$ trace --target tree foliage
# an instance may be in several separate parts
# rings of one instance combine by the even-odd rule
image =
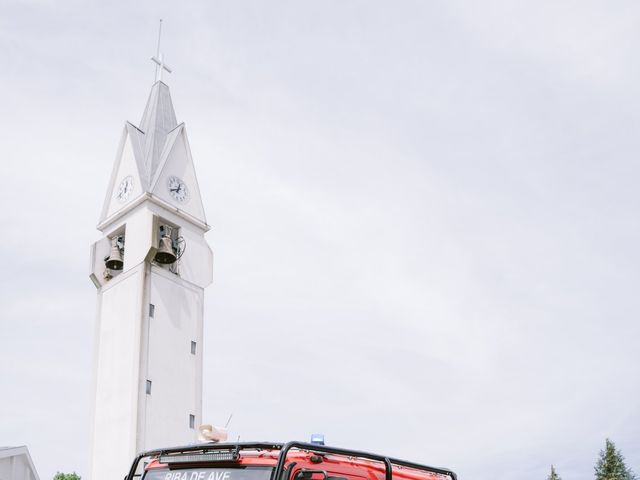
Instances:
[[[548,480],[561,480],[561,477],[558,476],[553,465],[551,465],[551,471],[547,479]]]
[[[53,478],[53,480],[81,480],[81,477],[77,474],[75,472],[71,473],[67,473],[57,472]]]
[[[620,451],[616,449],[615,445],[610,439],[606,439],[605,449],[600,451],[599,457],[595,469],[595,480],[635,480],[635,475],[625,464],[624,458]]]

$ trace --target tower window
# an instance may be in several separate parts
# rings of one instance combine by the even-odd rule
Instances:
[[[195,427],[195,416],[192,414],[190,414],[189,417],[189,428],[194,429]]]
[[[151,380],[146,380],[146,394],[149,395],[151,394],[152,382]]]
[[[152,318],[154,317],[155,309],[155,305],[150,303],[149,306],[149,317]]]
[[[195,341],[191,341],[191,354],[195,355],[197,350],[197,345]]]

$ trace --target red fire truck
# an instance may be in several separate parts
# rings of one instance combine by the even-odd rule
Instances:
[[[321,442],[311,443],[291,442],[286,444],[272,443],[206,443],[144,452],[135,459],[126,480],[335,480],[457,480],[455,473],[447,469],[428,466],[375,454],[326,446]]]

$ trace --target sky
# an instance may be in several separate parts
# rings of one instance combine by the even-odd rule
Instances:
[[[88,475],[93,344],[97,293],[89,278],[89,245],[100,237],[97,224],[124,121],[139,122],[156,71],[148,58],[155,53],[159,17],[163,19],[163,52],[174,73],[166,77],[179,121],[185,121],[210,230],[207,237],[214,251],[214,283],[205,291],[204,420],[220,425],[233,413],[230,435],[245,440],[307,440],[312,432],[324,432],[328,443],[451,468],[463,479],[545,479],[552,463],[564,480],[589,478],[606,437],[613,440],[640,474],[640,298],[639,137],[640,123],[640,4],[632,1],[502,1],[254,0],[99,2],[2,0],[0,7],[0,121],[3,258],[0,279],[0,445],[27,445],[42,480],[61,470]]]

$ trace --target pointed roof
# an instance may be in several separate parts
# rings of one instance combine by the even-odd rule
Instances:
[[[14,459],[23,456],[24,463],[24,467],[27,469],[24,473],[28,475],[25,479],[35,480],[39,480],[39,476],[37,472],[34,464],[29,452],[28,448],[25,446],[19,446],[15,447],[0,447],[0,460],[7,458]]]
[[[111,218],[144,194],[150,195],[150,198],[172,204],[181,211],[206,226],[206,220],[189,145],[183,123],[178,124],[168,85],[158,79],[152,86],[139,127],[129,122],[125,124],[104,204],[99,225]],[[177,204],[167,191],[166,187],[168,178],[176,174],[186,182],[192,195],[190,200]],[[132,194],[127,197],[118,197],[119,183],[131,176],[130,182]]]
[[[143,134],[142,149],[141,175],[147,186],[149,186],[157,171],[160,164],[161,156],[164,149],[168,133],[178,126],[168,86],[161,81],[157,81],[152,87],[139,127]]]

